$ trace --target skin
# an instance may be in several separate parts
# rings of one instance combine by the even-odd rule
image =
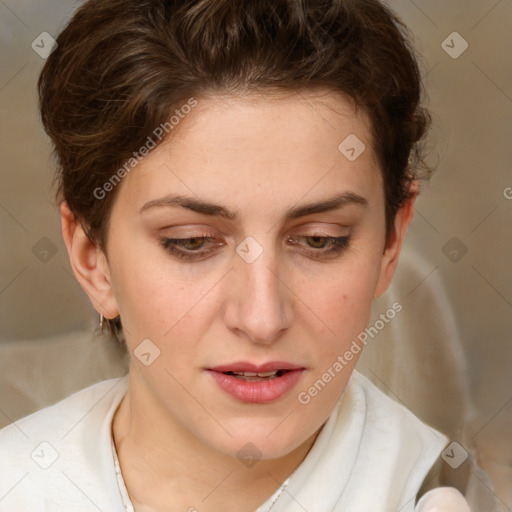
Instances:
[[[310,388],[368,325],[372,300],[386,290],[395,270],[404,236],[413,214],[415,191],[397,215],[390,238],[386,241],[382,177],[372,149],[367,118],[342,96],[311,91],[299,94],[204,97],[172,133],[172,137],[152,151],[122,182],[111,213],[106,254],[88,239],[64,201],[61,208],[64,238],[74,273],[99,313],[108,318],[121,316],[131,357],[129,389],[114,418],[113,433],[126,485],[137,511],[178,510],[219,511],[255,511],[303,460],[340,397],[357,362],[357,356],[306,406],[297,401],[298,394]],[[269,404],[247,404],[234,399],[219,388],[204,368],[237,361],[249,361],[259,364],[274,360],[291,362],[306,368],[295,389]],[[139,212],[145,204],[170,194],[180,194],[222,205],[240,214],[236,221],[194,212],[182,207],[155,206]],[[287,220],[288,209],[348,192],[365,198],[367,205],[349,203],[338,209]],[[206,251],[199,260],[180,260],[161,245],[161,237],[185,238],[212,236],[214,243],[189,242],[186,248]],[[352,163],[337,148],[350,133],[365,143],[367,149]],[[147,367],[132,354],[141,341],[148,338],[160,349],[160,356]],[[235,250],[248,235],[254,238],[264,251],[253,263],[246,263]],[[236,454],[249,441],[262,453],[262,459],[248,469]],[[328,240],[312,236],[350,236],[349,246],[336,255],[321,256],[330,246]]]

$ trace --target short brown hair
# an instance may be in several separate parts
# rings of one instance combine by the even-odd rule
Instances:
[[[109,216],[116,193],[116,186],[100,200],[94,191],[103,186],[152,135],[156,127],[168,121],[169,115],[192,97],[214,92],[233,93],[278,89],[296,91],[317,87],[343,93],[368,115],[371,125],[372,144],[383,174],[386,209],[386,226],[389,234],[396,213],[408,196],[411,178],[428,177],[430,171],[425,162],[422,142],[431,121],[429,112],[421,106],[422,82],[411,35],[396,15],[379,0],[87,0],[77,11],[57,39],[58,46],[47,59],[38,82],[42,122],[53,142],[58,162],[56,178],[58,200],[65,200],[92,240],[105,250]]]

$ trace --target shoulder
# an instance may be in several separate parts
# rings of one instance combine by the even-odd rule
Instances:
[[[453,487],[440,487],[432,489],[422,496],[415,506],[411,497],[418,495],[420,484],[430,470],[439,459],[441,452],[449,442],[448,437],[423,422],[403,405],[392,399],[359,372],[355,371],[352,376],[350,383],[352,394],[365,402],[367,417],[367,425],[378,425],[378,434],[371,436],[374,444],[379,436],[384,440],[390,450],[394,451],[402,469],[407,468],[408,477],[405,482],[406,494],[409,498],[408,502],[401,506],[400,510],[411,510],[413,506],[415,512],[443,511],[450,512],[470,512],[469,506],[463,495]],[[399,472],[395,471],[393,478],[399,477]]]
[[[128,377],[124,377],[100,382],[81,390],[59,402],[14,422],[0,430],[0,494],[3,498],[1,503],[3,511],[26,509],[32,511],[51,510],[51,503],[91,507],[91,496],[96,496],[101,502],[102,496],[98,492],[98,481],[106,477],[100,473],[108,469],[110,451],[111,433],[111,422],[114,412],[128,389]]]
[[[390,488],[400,489],[400,509],[411,510],[415,502],[410,500],[417,495],[425,478],[450,440],[445,435],[422,421],[417,417],[404,405],[389,397],[367,378],[355,370],[347,386],[348,398],[352,403],[353,410],[363,411],[361,442],[361,473],[372,474],[376,480],[380,478],[383,484],[381,499],[385,500],[384,496]]]
[[[14,444],[20,443],[25,444],[31,438],[39,437],[44,433],[55,437],[60,436],[64,437],[81,422],[89,423],[94,422],[106,411],[113,402],[119,403],[127,390],[127,376],[124,377],[102,381],[81,390],[69,396],[55,404],[35,412],[14,422],[0,430],[0,449],[12,449]]]
[[[369,421],[376,422],[380,420],[386,420],[386,423],[381,425],[385,431],[393,432],[396,427],[403,431],[407,431],[410,436],[422,439],[425,444],[440,452],[448,442],[448,438],[443,434],[425,423],[416,416],[408,409],[406,405],[399,402],[399,397],[395,400],[386,394],[361,373],[356,370],[352,374],[349,385],[352,395],[356,400],[362,400],[365,402],[366,412]],[[390,426],[385,427],[386,424]]]

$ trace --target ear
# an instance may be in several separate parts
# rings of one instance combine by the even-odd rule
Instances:
[[[382,258],[380,271],[375,292],[375,297],[378,297],[384,293],[388,287],[395,272],[397,266],[405,235],[414,215],[414,206],[418,194],[419,188],[417,181],[412,181],[410,188],[410,193],[408,198],[402,207],[397,212],[394,222],[393,228],[391,232]]]
[[[72,269],[77,280],[89,297],[95,309],[106,318],[114,318],[120,313],[113,292],[110,279],[110,274],[106,257],[99,247],[90,240],[70,209],[65,200],[60,207],[63,239],[67,249]]]

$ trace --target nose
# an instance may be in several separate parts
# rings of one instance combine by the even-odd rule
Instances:
[[[235,267],[231,273],[230,296],[225,312],[225,321],[228,328],[240,336],[244,336],[254,343],[272,345],[290,327],[293,317],[293,305],[292,300],[293,294],[286,282],[286,277],[276,262],[275,252],[267,248],[252,262],[235,255]]]

